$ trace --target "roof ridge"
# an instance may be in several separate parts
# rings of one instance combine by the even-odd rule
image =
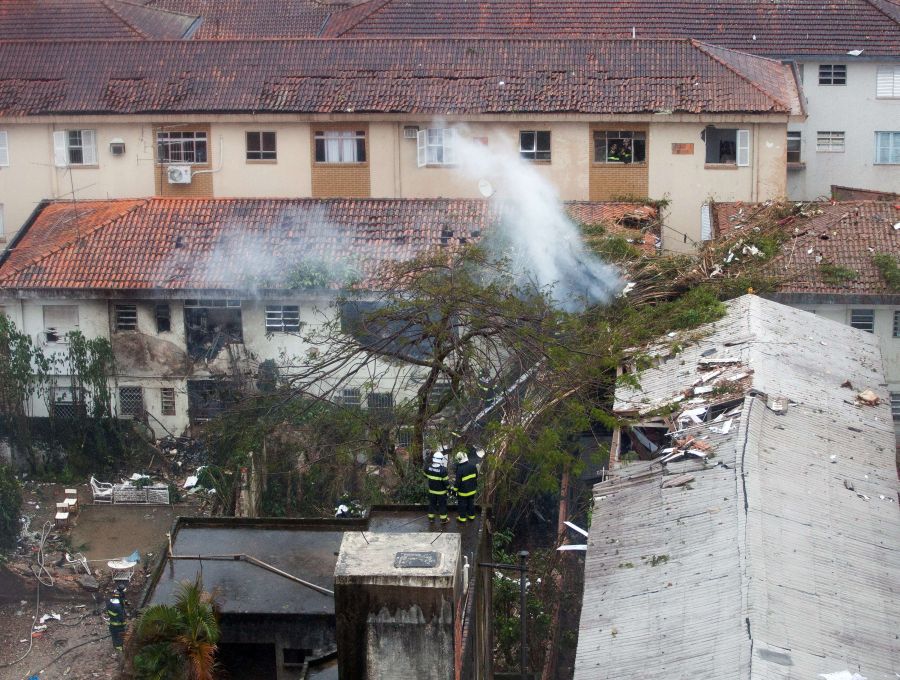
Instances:
[[[783,107],[786,113],[791,114],[792,108],[790,104],[773,95],[735,67],[714,53],[709,48],[724,50],[756,59],[763,59],[777,65],[783,72],[784,64],[780,61],[765,57],[758,57],[749,53],[739,51],[728,48],[724,48],[697,40],[692,38],[690,41],[694,47],[736,75],[755,89],[764,94],[767,98]]]
[[[119,220],[135,210],[146,205],[155,199],[152,197],[140,199],[115,199],[110,202],[134,201],[135,203],[125,210],[105,220],[82,234],[78,234],[73,238],[57,245],[49,250],[21,265],[10,269],[0,277],[0,285],[4,281],[43,261],[80,241],[89,237],[114,222]],[[104,202],[102,198],[97,200]],[[69,203],[66,201],[58,203]]]
[[[151,39],[151,36],[129,22],[115,9],[110,4],[109,0],[99,0],[101,5],[105,7],[121,22],[130,30],[146,40]]]
[[[152,12],[162,13],[174,15],[187,18],[196,19],[201,18],[201,15],[189,14],[185,12],[181,12],[162,7],[152,6],[149,4],[142,4],[133,0],[112,0],[116,2],[129,5]]]
[[[896,2],[893,0],[865,0],[869,5],[873,7],[879,12],[886,16],[900,27],[900,3]],[[890,12],[881,3],[887,3],[892,6]],[[896,14],[891,13],[896,11]]]

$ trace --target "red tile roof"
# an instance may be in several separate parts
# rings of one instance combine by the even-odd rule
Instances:
[[[427,0],[372,0],[332,15],[323,34],[328,37],[499,36],[590,36],[606,38],[631,38],[633,28],[638,38],[685,37],[748,52],[770,56],[845,55],[848,50],[863,49],[864,55],[896,57],[900,52],[900,4],[894,0],[845,0],[825,2],[818,0]]]
[[[132,39],[179,39],[188,34],[197,17],[177,12],[145,7],[141,4],[127,0],[1,0],[0,5],[0,40],[15,40]]]
[[[564,113],[617,114],[655,112],[720,113],[799,113],[797,87],[791,69],[774,60],[752,57],[688,40],[421,40],[173,41],[123,41],[40,43],[0,43],[0,115],[226,112],[361,113],[410,113],[430,116],[503,113]]]
[[[19,235],[0,264],[0,289],[139,290],[241,290],[254,285],[276,289],[304,261],[346,264],[369,281],[386,261],[410,258],[430,249],[455,246],[474,240],[497,222],[496,208],[489,201],[461,199],[150,199],[48,203]],[[573,203],[573,218],[583,222],[606,222],[613,233],[622,217],[652,218],[652,208],[622,203],[603,204]]]
[[[785,281],[779,286],[779,293],[793,295],[862,296],[888,296],[900,304],[900,292],[890,290],[873,261],[873,254],[892,254],[900,265],[900,202],[855,201],[849,202],[804,204],[804,211],[811,217],[795,219],[783,225],[789,240],[781,253],[768,264],[770,270]],[[723,203],[715,206],[714,223],[717,236],[751,230],[757,206],[751,204]],[[829,280],[821,268],[824,263],[856,272],[856,278],[838,283]]]
[[[319,36],[329,15],[346,7],[346,3],[331,3],[318,0],[142,0],[147,7],[165,9],[202,17],[199,27],[192,37],[196,39],[277,38],[297,38]]]

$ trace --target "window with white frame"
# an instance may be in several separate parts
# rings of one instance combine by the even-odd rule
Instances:
[[[787,131],[787,163],[801,163],[801,155],[802,135],[801,131]]]
[[[165,131],[161,130],[156,133],[157,149],[157,161],[162,164],[174,163],[199,164],[204,164],[208,162],[208,136],[206,131]]]
[[[550,131],[541,131],[531,130],[529,131],[520,131],[520,157],[526,160],[541,161],[551,161],[551,135]]]
[[[0,129],[0,167],[9,167],[8,132]]]
[[[67,341],[66,336],[71,332],[79,328],[79,311],[77,305],[43,305],[44,335],[46,343],[63,343]]]
[[[874,133],[876,138],[875,143],[876,148],[875,161],[876,164],[900,164],[900,131],[882,131]]]
[[[876,81],[876,98],[900,98],[900,66],[886,66],[877,68]]]
[[[893,338],[900,338],[900,310],[895,310],[893,316]]]
[[[143,391],[141,386],[121,386],[119,389],[119,418],[140,418],[144,412]]]
[[[417,163],[418,167],[434,165],[450,165],[456,162],[455,144],[456,132],[453,128],[428,128],[417,132]]]
[[[701,205],[701,213],[700,220],[701,228],[700,232],[702,241],[706,241],[711,240],[713,236],[712,215],[712,207],[710,203],[705,203]]]
[[[137,306],[133,304],[115,304],[115,327],[116,331],[133,331],[137,330]]]
[[[746,129],[719,128],[710,126],[704,130],[704,136],[706,147],[706,164],[748,166],[750,165],[750,131]]]
[[[874,309],[851,309],[850,324],[853,328],[865,331],[870,333],[874,333]]]
[[[246,134],[246,160],[277,160],[276,135],[274,131],[248,131]]]
[[[66,130],[53,132],[54,146],[54,160],[57,167],[77,166],[81,165],[90,166],[97,164],[96,134],[94,130]]]
[[[315,150],[315,163],[362,163],[366,161],[366,135],[364,130],[318,130],[314,132]]]
[[[822,152],[843,153],[845,150],[845,131],[817,131],[816,140],[816,152]]]
[[[818,82],[821,85],[846,85],[847,79],[847,68],[845,64],[820,64]]]
[[[892,415],[894,420],[900,420],[900,392],[890,392],[891,409]]]
[[[622,164],[643,163],[646,159],[646,133],[641,131],[617,130],[597,130],[593,132],[594,152],[594,163]]]
[[[176,415],[176,404],[175,389],[171,387],[160,388],[161,404],[161,414],[165,416],[172,416]]]
[[[267,333],[278,332],[295,332],[300,330],[301,325],[299,317],[299,306],[295,305],[279,305],[266,305],[266,322],[265,329]]]

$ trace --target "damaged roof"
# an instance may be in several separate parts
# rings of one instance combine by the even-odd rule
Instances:
[[[386,262],[412,258],[432,249],[455,247],[476,240],[500,220],[497,204],[479,199],[304,199],[150,198],[108,201],[48,202],[39,210],[0,259],[0,287],[8,289],[129,290],[240,290],[248,288],[289,289],[304,264],[326,264],[336,275],[331,285],[339,286],[342,280],[371,281]],[[603,223],[611,233],[633,233],[636,219],[653,226],[654,209],[630,203],[576,203],[572,204],[573,219],[586,223]]]
[[[640,680],[680,678],[812,678],[848,670],[870,678],[891,677],[900,670],[900,641],[895,633],[900,611],[900,519],[893,425],[877,339],[871,335],[753,295],[729,301],[725,318],[696,330],[677,355],[658,348],[658,364],[637,376],[642,388],[618,387],[614,410],[632,415],[652,403],[675,404],[676,412],[699,406],[687,403],[706,375],[720,369],[748,374],[720,417],[685,423],[672,439],[701,441],[703,454],[662,465],[660,459],[617,466],[610,479],[593,487],[595,523],[588,538],[584,595],[575,673],[576,680],[603,677]],[[865,405],[857,395],[868,387],[881,399],[877,405]],[[709,405],[719,398],[706,392],[698,401]]]
[[[3,0],[0,4],[0,40],[40,41],[45,40],[89,40],[94,39],[115,40],[119,39],[138,40],[175,40],[189,37],[198,19],[196,15],[146,5],[139,1],[121,0]]]
[[[883,255],[893,258],[900,268],[900,201],[848,201],[803,204],[801,214],[784,221],[783,229],[787,240],[781,251],[766,265],[767,270],[781,279],[776,295],[780,299],[816,301],[851,297],[860,302],[879,297],[885,304],[900,303],[900,290],[892,287],[876,265],[876,256]],[[713,210],[714,234],[736,237],[741,233],[750,233],[754,226],[759,205],[738,203],[716,203]]]
[[[851,50],[862,49],[865,56],[900,56],[900,5],[894,0],[844,0],[835,3],[816,0],[782,0],[762,3],[757,0],[625,0],[379,0],[371,0],[331,15],[323,35],[334,37],[417,36],[600,36],[607,38],[690,37],[726,47],[769,56],[844,55]]]
[[[0,43],[0,116],[80,114],[206,113],[411,114],[427,116],[522,113],[638,114],[643,113],[727,113],[803,115],[798,87],[791,66],[687,40],[497,40],[374,39],[370,40],[159,41],[81,41],[46,43]]]

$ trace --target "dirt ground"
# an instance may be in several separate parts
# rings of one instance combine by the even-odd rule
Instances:
[[[129,615],[138,604],[148,572],[166,540],[165,536],[177,514],[198,514],[195,506],[90,505],[91,495],[88,485],[78,486],[81,508],[68,529],[52,529],[44,545],[44,562],[47,572],[40,572],[45,585],[39,585],[33,571],[38,565],[39,537],[45,521],[52,520],[57,502],[62,500],[67,485],[27,482],[23,489],[23,515],[30,519],[30,537],[0,568],[0,680],[26,679],[36,675],[42,680],[114,679],[120,676],[121,655],[112,648],[105,616],[106,600],[116,593],[107,560],[123,557],[139,549],[142,561],[136,569],[125,595]],[[66,565],[56,566],[65,553],[83,552],[89,563],[98,589],[91,593],[76,580],[85,573]],[[51,619],[41,624],[38,619],[49,613],[60,614],[61,621]],[[46,625],[46,629],[32,631],[32,626]],[[27,656],[8,666],[27,652]]]

